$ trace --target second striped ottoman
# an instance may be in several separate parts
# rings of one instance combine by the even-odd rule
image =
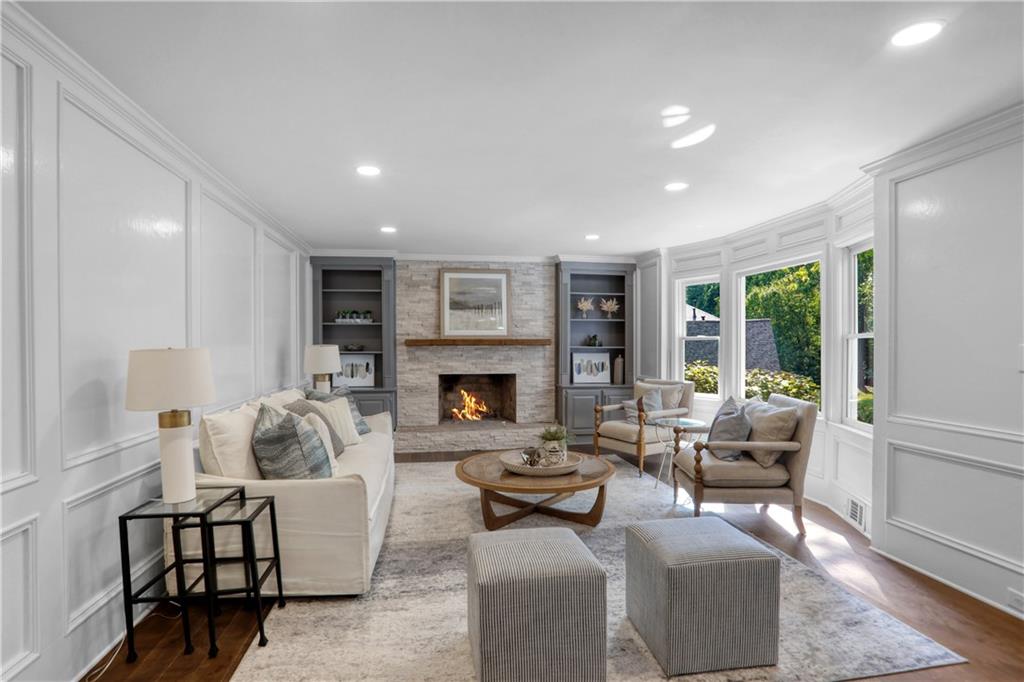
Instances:
[[[532,680],[599,681],[606,680],[606,573],[583,542],[569,528],[544,528],[477,533],[469,537],[467,586],[469,634],[477,677],[484,682],[527,682]]]
[[[751,537],[716,517],[647,521],[626,528],[626,613],[668,676],[736,668],[775,665],[778,658],[780,579],[780,560],[773,552]]]

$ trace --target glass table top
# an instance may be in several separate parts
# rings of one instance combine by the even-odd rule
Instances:
[[[159,518],[177,516],[199,516],[207,514],[229,499],[239,494],[244,488],[237,486],[228,487],[210,487],[197,489],[197,494],[194,499],[179,503],[166,503],[160,498],[153,498],[123,515],[127,517],[138,518]]]
[[[656,425],[664,427],[677,427],[689,428],[706,427],[705,421],[690,418],[676,417],[665,417],[653,420]]]

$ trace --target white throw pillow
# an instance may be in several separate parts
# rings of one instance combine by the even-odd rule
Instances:
[[[252,446],[252,437],[257,414],[245,406],[236,410],[209,415],[202,418],[199,429],[200,459],[205,472],[212,475],[233,478],[255,480],[263,479],[256,461]]]
[[[338,465],[327,425],[321,417],[315,414],[306,414],[301,420],[315,429],[318,434],[328,454],[331,467],[332,477],[336,476],[338,469]]]
[[[674,409],[678,407],[683,395],[683,386],[680,384],[656,384],[641,382],[636,382],[634,386],[634,397],[638,398],[651,392],[656,391],[660,392],[661,400],[661,407],[658,409]]]
[[[280,412],[286,405],[300,399],[304,399],[305,395],[303,391],[299,389],[289,389],[283,391],[259,397],[252,401],[247,402],[245,406],[250,408],[257,412],[262,404],[266,404],[279,409]]]
[[[778,407],[755,399],[744,404],[743,413],[751,425],[749,440],[756,442],[784,442],[791,441],[799,420],[799,414],[795,407]],[[752,450],[747,453],[763,467],[767,468],[773,465],[784,452],[780,450]]]
[[[307,401],[312,408],[334,429],[346,447],[361,443],[362,439],[358,432],[349,406],[348,399],[340,399],[328,402]]]

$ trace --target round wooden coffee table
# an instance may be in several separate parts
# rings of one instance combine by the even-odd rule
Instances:
[[[563,476],[537,477],[514,474],[505,470],[498,457],[506,451],[497,451],[472,455],[456,464],[456,475],[462,481],[480,489],[480,503],[485,525],[488,530],[495,530],[533,513],[539,513],[596,527],[602,518],[605,501],[605,484],[615,473],[615,467],[609,462],[597,456],[578,453],[583,459],[577,472]],[[553,505],[571,497],[577,492],[590,489],[599,487],[596,501],[588,512],[572,512],[554,508]],[[546,498],[536,503],[507,496],[501,493],[530,494],[551,494]],[[516,507],[517,511],[498,516],[491,507],[494,502]]]

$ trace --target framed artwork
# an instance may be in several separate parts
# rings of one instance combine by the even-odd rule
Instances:
[[[375,383],[375,358],[374,354],[358,353],[349,353],[341,352],[340,356],[341,362],[341,371],[334,374],[335,384],[353,387],[373,387]]]
[[[577,384],[606,384],[611,383],[611,375],[610,354],[606,352],[573,352],[572,357],[572,383]]]
[[[440,273],[440,303],[441,337],[507,336],[510,328],[509,283],[510,270],[470,269],[452,270],[444,269]]]

